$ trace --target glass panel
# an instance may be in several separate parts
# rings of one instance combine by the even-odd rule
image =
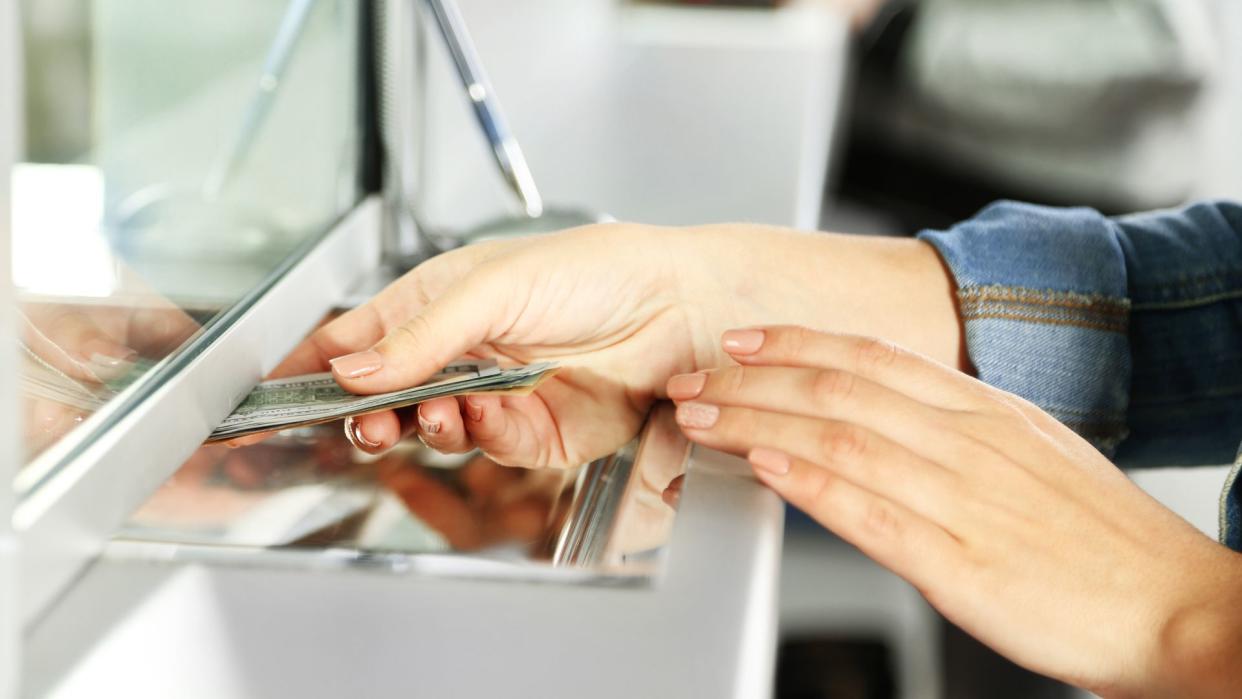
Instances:
[[[308,567],[362,566],[396,572],[416,571],[457,576],[647,582],[658,571],[671,530],[689,447],[667,405],[653,414],[640,437],[613,456],[570,470],[532,470],[500,466],[480,454],[445,456],[410,441],[378,459],[352,448],[338,424],[288,430],[265,442],[244,448],[204,446],[132,516],[119,534],[112,553],[147,558]]]
[[[28,0],[22,4],[27,120],[26,160],[13,168],[13,272],[18,293],[25,402],[24,467],[16,479],[19,493],[28,492],[130,405],[154,389],[232,310],[278,274],[282,264],[334,224],[359,199],[359,9],[353,0],[175,0]]]

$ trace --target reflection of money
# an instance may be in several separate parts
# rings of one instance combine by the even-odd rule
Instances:
[[[22,353],[21,379],[23,391],[27,396],[56,402],[86,412],[92,412],[96,410],[153,366],[149,360],[138,360],[130,363],[129,370],[123,375],[109,381],[97,383],[73,378],[50,363],[24,343],[19,343]]]
[[[377,395],[354,395],[341,388],[329,373],[317,374],[269,381],[259,384],[228,418],[210,435],[209,442],[230,439],[251,434],[326,422],[352,416],[412,405],[438,397],[490,392],[529,392],[556,369],[551,363],[543,363],[501,370],[493,360],[464,360],[452,363],[426,383],[413,388]]]
[[[111,396],[111,392],[104,386],[93,387],[70,377],[42,359],[23,345],[23,365],[21,371],[22,390],[27,396],[48,400],[81,410],[89,412],[96,410]]]

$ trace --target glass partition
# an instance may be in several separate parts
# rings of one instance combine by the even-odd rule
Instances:
[[[32,492],[186,363],[359,200],[361,3],[350,0],[26,0],[21,4],[26,120],[25,158],[12,169],[12,272],[17,291],[23,421],[22,466],[15,481],[19,497]]]

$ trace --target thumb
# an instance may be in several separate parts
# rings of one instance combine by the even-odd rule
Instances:
[[[446,365],[477,346],[494,338],[514,296],[513,288],[502,290],[502,276],[481,267],[450,287],[441,295],[431,301],[409,320],[388,332],[385,337],[369,349],[329,360],[333,375],[343,388],[357,394],[374,394],[404,389],[423,383]]]

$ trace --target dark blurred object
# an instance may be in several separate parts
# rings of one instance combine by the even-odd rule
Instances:
[[[775,699],[888,699],[897,696],[892,656],[889,648],[883,642],[867,639],[796,638],[783,641],[778,649]]]
[[[1009,699],[1071,699],[1082,695],[1074,688],[1052,679],[1034,673],[1012,663],[947,621],[942,621],[943,686],[942,696],[954,699],[993,699],[1000,696]]]
[[[778,5],[783,4],[785,0],[663,0],[672,4],[695,5],[739,6],[760,7],[774,7]]]
[[[1199,128],[1203,88],[1215,67],[1221,38],[1211,23],[1210,3],[1169,1],[1052,3],[1036,0],[996,3],[944,0],[932,3],[890,2],[861,36],[857,92],[839,179],[841,196],[891,212],[909,232],[962,220],[998,197],[1056,205],[1091,205],[1110,214],[1180,203],[1194,189],[1198,157],[1210,145]]]

